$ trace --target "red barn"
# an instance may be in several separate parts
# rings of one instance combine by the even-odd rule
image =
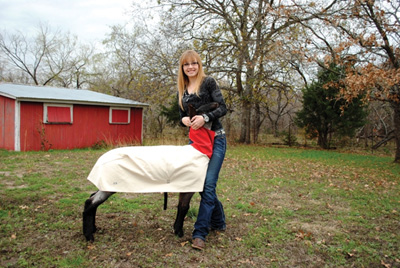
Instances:
[[[98,143],[117,144],[123,144],[135,142],[142,143],[143,108],[149,105],[92,91],[62,88],[10,84],[0,83],[0,148],[17,151],[23,151],[57,149],[69,149],[90,147]]]

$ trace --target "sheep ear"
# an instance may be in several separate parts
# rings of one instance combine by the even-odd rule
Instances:
[[[192,104],[190,104],[188,105],[189,111],[189,116],[191,120],[196,114],[196,110]]]
[[[215,110],[217,107],[218,109],[219,103],[215,102],[210,102],[212,103],[205,104],[199,107],[196,111],[197,114],[200,114],[209,112]]]

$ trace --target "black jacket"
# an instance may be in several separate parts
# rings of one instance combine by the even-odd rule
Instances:
[[[219,119],[227,113],[226,105],[219,87],[216,82],[212,77],[206,77],[200,87],[199,95],[193,94],[188,94],[186,90],[184,93],[182,103],[184,110],[179,106],[180,116],[180,122],[181,126],[185,126],[182,122],[183,117],[189,116],[188,107],[189,104],[192,104],[196,109],[203,105],[208,103],[215,102],[219,103],[219,107],[212,111],[205,114],[209,117],[210,122],[212,122],[211,126],[211,130],[216,131],[222,129],[223,127]]]

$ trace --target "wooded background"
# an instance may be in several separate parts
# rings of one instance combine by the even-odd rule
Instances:
[[[145,111],[144,132],[146,137],[161,137],[179,129],[172,114],[176,111],[176,81],[179,55],[186,49],[194,49],[202,55],[206,73],[217,80],[223,92],[229,112],[224,118],[223,124],[230,138],[241,143],[262,143],[266,134],[286,137],[285,141],[295,142],[294,136],[318,137],[318,146],[328,148],[345,144],[349,137],[355,142],[375,148],[391,140],[395,141],[395,161],[400,162],[400,72],[400,32],[399,1],[379,0],[314,0],[268,0],[159,0],[133,4],[131,24],[111,26],[109,32],[105,34],[102,46],[80,42],[76,36],[56,30],[45,24],[38,26],[36,36],[27,36],[22,32],[2,31],[0,35],[0,81],[25,84],[46,85],[92,90],[151,104]],[[324,111],[333,109],[337,112],[335,121],[324,113],[305,109],[307,105],[303,96],[306,91],[314,88],[334,90],[334,94],[325,105]],[[356,124],[357,120],[341,117],[349,107],[356,104],[366,111],[366,120],[359,114],[361,125]],[[321,120],[316,126],[307,121],[299,122],[298,116],[301,111],[318,116]],[[337,117],[352,123],[345,127],[355,129],[351,134],[339,130]],[[318,102],[322,97],[315,97],[313,101]]]

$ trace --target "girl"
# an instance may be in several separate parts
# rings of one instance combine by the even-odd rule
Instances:
[[[226,148],[226,139],[225,132],[219,118],[225,115],[227,111],[225,102],[216,81],[211,77],[205,75],[200,57],[194,50],[189,50],[184,52],[180,58],[178,76],[178,99],[180,110],[180,122],[182,126],[190,127],[194,130],[201,128],[207,123],[208,127],[215,132],[215,136],[213,149],[213,153],[208,166],[203,193],[200,193],[201,199],[197,220],[194,226],[192,246],[194,249],[204,250],[206,237],[210,230],[215,230],[224,231],[226,228],[225,217],[223,207],[216,194],[216,187],[220,170],[225,156]],[[193,105],[196,109],[200,106],[211,102],[215,102],[219,103],[219,107],[212,111],[201,115],[197,115],[190,119],[188,111],[189,104]]]

